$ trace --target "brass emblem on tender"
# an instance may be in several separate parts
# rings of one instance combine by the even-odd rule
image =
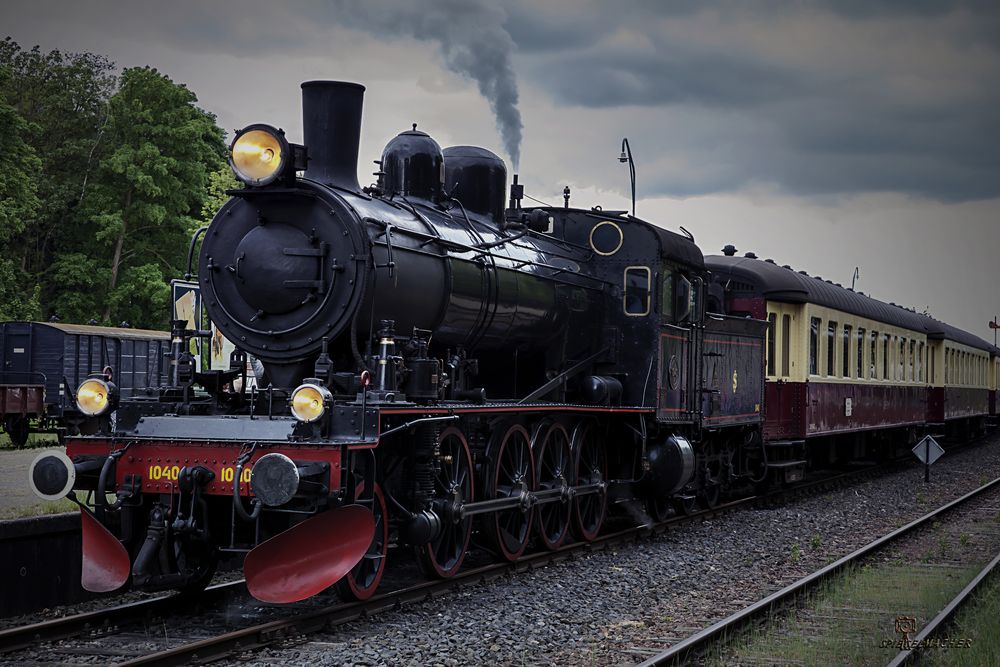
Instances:
[[[734,394],[736,393],[738,384],[738,375],[736,370],[734,368],[732,376],[732,389]]]

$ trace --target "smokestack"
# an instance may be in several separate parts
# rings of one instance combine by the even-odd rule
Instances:
[[[309,179],[355,192],[360,192],[357,171],[364,86],[349,82],[325,81],[310,81],[302,83],[303,132],[308,154],[308,164],[304,176]]]

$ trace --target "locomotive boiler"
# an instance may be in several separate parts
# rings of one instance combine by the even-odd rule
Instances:
[[[611,506],[642,504],[654,517],[716,503],[727,492],[765,478],[768,469],[760,436],[764,322],[707,311],[720,304],[694,240],[617,211],[563,207],[522,208],[523,187],[515,175],[508,199],[506,166],[494,153],[472,146],[441,147],[415,125],[390,141],[377,162],[376,183],[363,189],[356,178],[364,87],[350,83],[315,81],[302,84],[304,144],[293,144],[273,125],[252,125],[236,133],[231,148],[231,166],[242,183],[204,231],[197,276],[208,316],[236,348],[229,371],[198,372],[187,350],[190,338],[206,334],[173,322],[169,382],[125,401],[101,378],[89,378],[78,395],[92,421],[86,436],[68,438],[66,455],[41,456],[32,467],[32,484],[49,498],[69,494],[80,502],[84,532],[84,587],[111,591],[127,583],[146,589],[203,587],[221,555],[243,556],[248,589],[262,601],[296,601],[335,585],[343,596],[359,600],[375,593],[390,553],[411,549],[428,575],[447,577],[457,572],[471,547],[514,561],[530,548],[557,549],[568,539],[594,540]],[[247,379],[247,357],[261,363],[255,387]]]

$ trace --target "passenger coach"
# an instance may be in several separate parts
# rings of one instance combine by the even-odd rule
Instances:
[[[797,477],[807,459],[814,465],[883,457],[926,432],[962,435],[979,432],[995,407],[998,349],[971,334],[894,304],[881,302],[859,292],[749,254],[738,258],[730,245],[725,256],[706,256],[706,265],[724,292],[728,312],[768,321],[764,437],[772,457],[788,463],[788,476]]]

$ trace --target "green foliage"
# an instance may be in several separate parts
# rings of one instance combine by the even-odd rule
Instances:
[[[200,225],[206,225],[211,221],[215,214],[230,197],[226,194],[226,190],[239,189],[243,186],[237,180],[226,162],[218,169],[209,174],[207,191],[202,206]]]
[[[0,247],[9,248],[18,247],[15,241],[26,229],[28,220],[33,219],[40,207],[35,177],[41,167],[41,161],[26,139],[29,130],[27,122],[20,117],[12,106],[0,98]],[[31,284],[31,280],[8,252],[0,260],[0,319],[29,319],[37,316],[39,309],[37,288]],[[0,88],[8,87],[11,76],[9,70],[0,68]]]
[[[206,221],[225,198],[224,190],[235,185],[225,166],[223,136],[212,115],[197,107],[194,93],[152,68],[128,68],[115,77],[113,62],[96,54],[43,53],[36,47],[27,52],[9,38],[0,42],[0,204],[0,242],[24,251],[16,258],[0,259],[0,317],[38,318],[58,314],[63,321],[87,322],[93,318],[112,325],[127,320],[135,326],[164,327],[169,316],[169,279],[184,273],[189,235]]]
[[[109,272],[106,266],[98,259],[82,253],[75,252],[58,255],[46,276],[51,284],[60,285],[61,289],[49,299],[48,305],[52,312],[58,313],[63,320],[84,323],[96,318],[104,304],[104,292],[109,280]]]
[[[113,63],[102,56],[91,54],[64,54],[58,50],[43,54],[38,47],[26,52],[8,37],[0,43],[0,68],[6,69],[9,75],[0,86],[0,99],[13,108],[25,125],[24,139],[32,148],[40,161],[23,182],[36,189],[39,205],[33,214],[23,218],[24,225],[13,240],[23,253],[20,259],[20,268],[38,283],[47,295],[59,287],[46,285],[42,275],[62,246],[63,234],[80,222],[76,210],[100,152],[102,128],[106,117],[106,102],[114,87]]]
[[[88,217],[96,231],[94,238],[110,256],[108,294],[103,319],[116,322],[122,319],[145,326],[165,324],[168,314],[165,309],[158,312],[134,307],[145,298],[149,307],[160,302],[161,291],[152,288],[150,281],[159,270],[161,280],[182,274],[189,231],[196,226],[208,190],[210,173],[222,167],[224,156],[223,136],[212,115],[196,107],[195,94],[151,68],[133,68],[124,70],[119,91],[109,101],[108,153],[99,166],[97,177],[85,204]],[[124,288],[140,289],[135,299],[130,299]]]
[[[140,266],[127,268],[122,274],[117,286],[110,296],[109,303],[117,321],[126,321],[134,325],[149,326],[151,322],[150,313],[163,315],[161,319],[169,317],[170,307],[170,288],[157,264],[151,263]]]
[[[790,559],[789,559],[792,564],[796,564],[800,561],[801,557],[801,546],[797,543],[793,543],[791,547],[790,554]]]

